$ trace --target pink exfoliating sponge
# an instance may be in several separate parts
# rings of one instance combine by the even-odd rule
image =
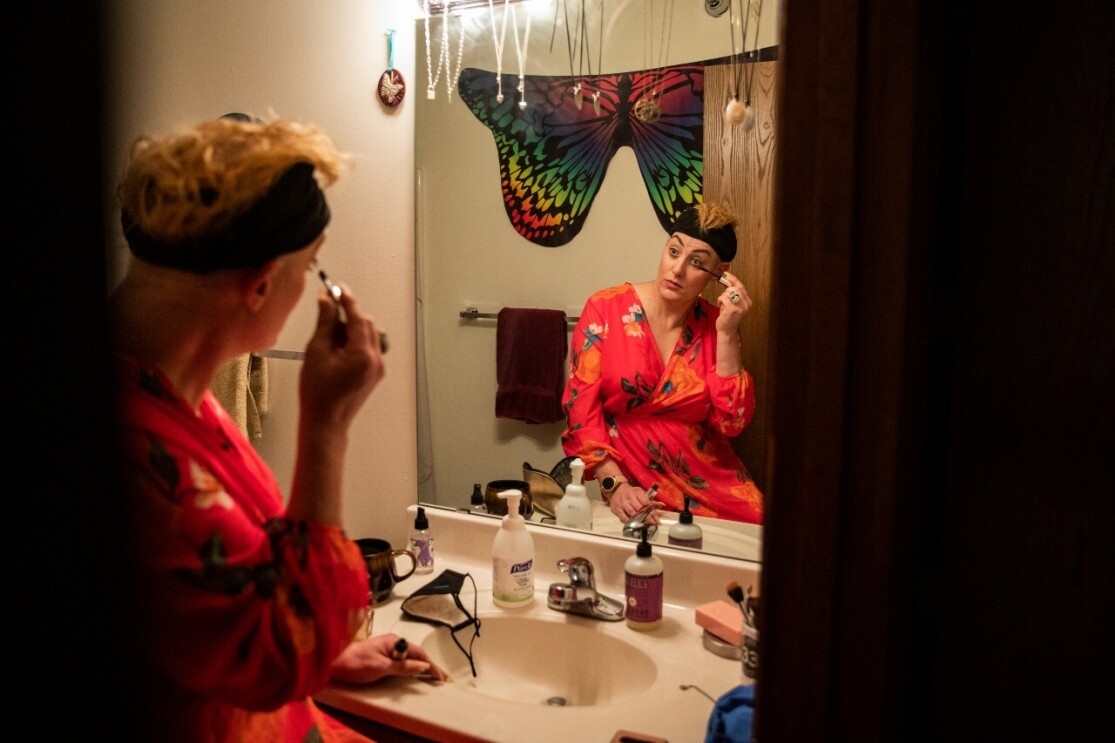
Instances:
[[[697,624],[719,638],[738,647],[741,645],[741,639],[743,624],[742,614],[739,607],[722,600],[717,600],[695,607],[695,619]]]

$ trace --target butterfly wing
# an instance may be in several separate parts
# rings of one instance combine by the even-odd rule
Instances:
[[[523,97],[528,106],[520,110],[517,75],[502,76],[503,101],[498,100],[497,78],[493,72],[466,67],[458,78],[458,93],[477,119],[492,131],[497,149],[504,205],[514,230],[530,241],[549,248],[569,243],[580,231],[618,145],[615,134],[619,116],[616,78],[606,91],[602,85],[599,114],[589,100],[579,108],[574,103],[571,80],[567,77],[525,76]]]
[[[680,65],[631,73],[630,91],[624,105],[633,112],[627,119],[630,125],[631,142],[642,177],[660,223],[667,232],[676,218],[686,208],[702,200],[703,174],[703,132],[704,110],[703,65]],[[657,118],[642,119],[634,112],[640,100],[653,100],[657,105]]]

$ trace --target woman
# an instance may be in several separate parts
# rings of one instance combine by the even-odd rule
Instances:
[[[161,139],[139,139],[119,188],[122,226],[132,255],[124,280],[112,295],[124,472],[144,617],[137,624],[147,676],[139,687],[152,694],[146,739],[194,741],[366,740],[319,710],[310,697],[332,678],[367,683],[389,675],[446,674],[416,645],[403,660],[391,659],[394,635],[353,640],[368,611],[369,577],[357,546],[342,531],[342,474],[349,426],[385,372],[380,331],[346,290],[336,303],[319,292],[317,325],[307,345],[299,383],[300,411],[295,472],[286,507],[275,477],[209,390],[219,366],[233,357],[273,345],[315,267],[330,214],[322,189],[338,179],[345,160],[320,130],[292,121],[244,122],[225,117]]]
[[[651,505],[680,513],[688,499],[690,510],[697,515],[761,524],[763,497],[729,441],[746,427],[754,414],[755,398],[751,376],[743,366],[739,322],[752,303],[741,280],[725,272],[736,253],[735,218],[723,207],[700,203],[682,213],[673,225],[662,251],[655,280],[634,284],[628,283],[594,292],[582,311],[571,342],[569,379],[562,399],[569,425],[561,437],[565,453],[585,461],[586,477],[600,481],[602,497],[616,516],[624,522]],[[714,306],[699,294],[716,277],[726,287]],[[654,511],[647,521],[657,523]]]

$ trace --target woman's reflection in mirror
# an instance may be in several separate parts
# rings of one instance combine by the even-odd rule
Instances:
[[[742,280],[726,272],[737,252],[736,218],[725,206],[701,203],[684,211],[674,222],[660,254],[655,279],[636,283],[627,282],[593,292],[584,306],[571,341],[569,378],[562,398],[568,426],[561,436],[564,452],[585,461],[585,478],[600,481],[602,496],[614,515],[625,522],[653,503],[660,509],[681,512],[687,496],[694,515],[762,524],[763,496],[730,443],[752,421],[756,400],[751,374],[743,367],[740,322],[752,304]],[[700,294],[713,279],[724,286],[714,305]],[[657,512],[646,520],[657,524]],[[657,485],[653,499],[647,492]]]

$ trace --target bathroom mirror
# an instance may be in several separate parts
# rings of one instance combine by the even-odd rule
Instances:
[[[432,5],[428,18],[418,6],[415,76],[407,91],[415,109],[419,502],[429,507],[467,508],[473,484],[499,479],[521,479],[523,462],[548,472],[564,455],[559,440],[565,423],[529,424],[495,417],[496,315],[503,306],[558,309],[575,319],[589,294],[600,287],[653,277],[666,234],[656,216],[631,148],[622,146],[613,157],[580,232],[564,246],[544,247],[522,237],[512,226],[502,200],[497,152],[492,132],[471,113],[453,84],[461,68],[555,76],[626,72],[694,62],[715,62],[705,67],[704,198],[727,198],[745,223],[742,248],[731,270],[742,277],[755,303],[744,322],[745,363],[755,378],[758,401],[756,417],[736,445],[762,489],[769,449],[764,404],[768,315],[775,61],[733,65],[732,14],[718,3],[633,0],[602,4],[530,0],[508,4],[495,0],[458,13]],[[766,50],[761,59],[771,59],[777,47],[778,2],[766,0],[756,24],[757,2],[745,26],[735,24],[736,46]],[[724,122],[723,111],[732,85],[750,86],[760,114],[756,126],[747,133]],[[710,541],[707,551],[758,560],[756,549],[734,553],[730,537]],[[745,531],[748,544],[762,539],[759,526],[710,522],[711,531]],[[596,482],[589,482],[590,497],[599,497]]]

